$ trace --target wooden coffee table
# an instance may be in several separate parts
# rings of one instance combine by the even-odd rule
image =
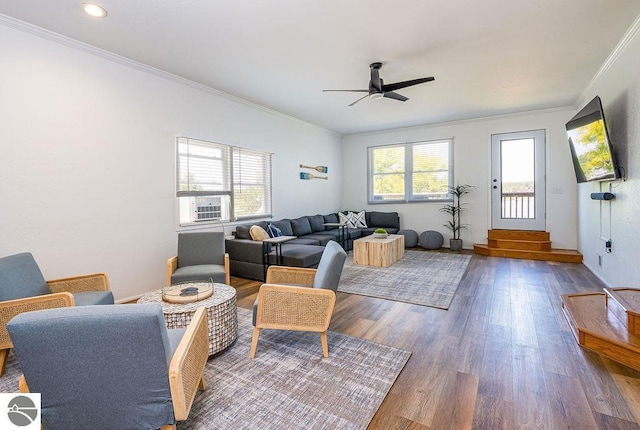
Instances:
[[[377,239],[372,235],[358,239],[353,242],[354,248],[354,253],[353,260],[354,264],[387,267],[393,264],[404,256],[404,236],[392,234],[383,239]]]

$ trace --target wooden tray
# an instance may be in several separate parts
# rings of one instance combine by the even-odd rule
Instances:
[[[211,297],[213,294],[213,287],[208,283],[184,283],[186,284],[175,285],[163,291],[162,298],[165,302],[180,304],[191,303]],[[192,295],[181,295],[183,290],[187,288],[197,288],[197,293]]]

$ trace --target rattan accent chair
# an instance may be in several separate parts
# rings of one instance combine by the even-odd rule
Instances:
[[[21,253],[0,258],[0,376],[4,375],[7,356],[12,347],[12,343],[6,328],[7,323],[15,316],[24,312],[79,305],[114,304],[113,295],[110,290],[107,275],[103,273],[85,275],[46,281],[31,253]]]
[[[178,254],[167,260],[166,280],[167,286],[185,282],[214,280],[213,282],[230,285],[229,255],[225,251],[225,237],[223,232],[199,232],[195,233],[178,233]]]
[[[23,375],[19,384],[20,392],[41,392],[41,416],[43,429],[91,430],[124,429],[176,429],[176,422],[187,419],[198,389],[204,389],[204,370],[208,355],[208,338],[207,315],[204,307],[197,309],[187,329],[167,329],[161,306],[156,304],[93,306],[61,308],[20,314],[9,322],[8,328]]]
[[[254,359],[261,329],[272,329],[316,332],[320,333],[323,356],[328,358],[327,330],[329,326],[336,299],[336,293],[347,253],[336,242],[332,241],[326,245],[317,269],[276,266],[272,266],[268,268],[266,283],[261,286],[253,310],[253,337],[249,357]]]

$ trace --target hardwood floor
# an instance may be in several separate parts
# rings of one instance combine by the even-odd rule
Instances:
[[[339,292],[330,330],[412,351],[412,355],[372,421],[369,429],[560,429],[640,429],[640,373],[579,347],[561,311],[561,294],[602,290],[602,283],[582,264],[521,260],[474,255],[448,311]],[[232,277],[232,284],[238,290],[239,306],[250,308],[261,283]]]

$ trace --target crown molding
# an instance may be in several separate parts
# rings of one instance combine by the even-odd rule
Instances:
[[[630,28],[626,32],[613,50],[595,75],[583,91],[580,96],[576,101],[573,108],[578,109],[583,104],[591,90],[613,65],[624,52],[640,31],[640,14],[634,21]]]
[[[224,92],[208,86],[156,68],[114,53],[54,32],[0,13],[0,25],[10,28],[50,41],[124,66],[145,73],[170,81],[175,82],[226,100],[259,110],[272,115],[331,134],[336,137],[341,137],[341,134],[329,129],[316,125],[295,117]]]

